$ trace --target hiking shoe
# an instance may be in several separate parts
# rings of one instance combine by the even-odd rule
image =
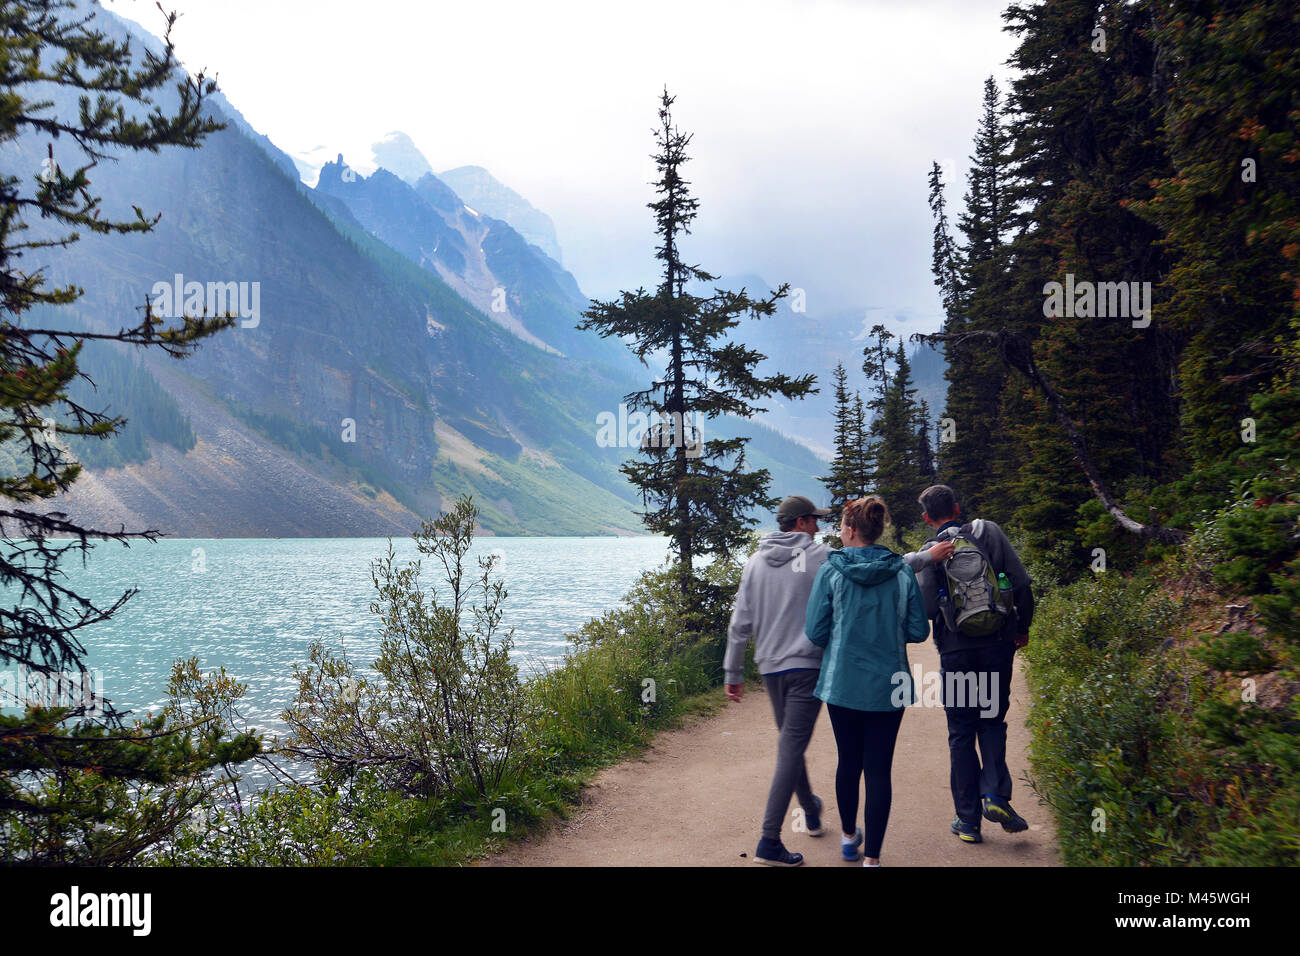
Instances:
[[[826,832],[824,827],[822,826],[821,817],[824,804],[820,797],[814,795],[815,807],[814,811],[805,810],[805,823],[808,835],[814,837],[822,836]]]
[[[955,817],[950,827],[952,833],[958,836],[962,841],[970,843],[982,843],[982,839],[979,824],[970,824],[963,821],[958,817]]]
[[[861,848],[864,837],[863,830],[858,827],[851,842],[846,843],[841,838],[841,847],[842,857],[845,861],[854,862],[862,858]]]
[[[1026,821],[1014,811],[1007,800],[997,795],[986,795],[983,799],[983,817],[990,821],[1000,823],[1003,829],[1008,832],[1015,833],[1029,829]]]
[[[802,854],[789,852],[783,845],[780,840],[770,840],[766,838],[761,838],[755,853],[754,862],[761,865],[792,867],[801,865],[803,861]]]

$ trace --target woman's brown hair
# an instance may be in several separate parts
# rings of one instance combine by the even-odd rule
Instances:
[[[874,544],[891,521],[887,507],[883,499],[876,494],[847,502],[844,508],[844,521],[855,533],[869,544]]]

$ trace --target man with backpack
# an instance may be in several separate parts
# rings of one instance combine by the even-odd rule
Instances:
[[[949,540],[955,548],[952,557],[916,571],[939,654],[951,760],[950,781],[956,815],[949,829],[964,842],[981,843],[980,817],[999,823],[1007,832],[1021,832],[1029,825],[1010,806],[1012,783],[1006,762],[1007,714],[1015,650],[1026,645],[1034,608],[1030,577],[999,525],[984,518],[965,523],[954,491],[946,485],[934,485],[919,495],[925,522],[936,531],[930,544]],[[996,699],[996,713],[986,702]]]

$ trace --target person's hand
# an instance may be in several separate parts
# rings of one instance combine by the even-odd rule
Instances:
[[[936,563],[951,558],[955,550],[955,546],[951,540],[946,540],[935,543],[928,550],[930,555]]]
[[[741,701],[743,694],[743,684],[725,684],[726,696],[731,700],[737,702]]]
[[[1024,648],[1029,643],[1029,635],[1026,633],[1018,636],[1015,641],[1015,648],[1017,649]]]

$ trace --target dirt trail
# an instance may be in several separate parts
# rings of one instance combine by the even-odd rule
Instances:
[[[583,805],[541,837],[511,847],[487,861],[487,865],[524,866],[657,865],[743,866],[751,864],[775,759],[777,735],[768,699],[759,684],[749,683],[741,703],[729,703],[720,714],[660,735],[644,756],[603,770],[584,793]],[[984,844],[964,845],[948,829],[953,816],[945,717],[941,707],[912,706],[904,716],[894,758],[892,811],[881,857],[885,866],[1060,866],[1049,810],[1040,805],[1021,776],[1027,768],[1028,734],[1024,726],[1028,691],[1017,666],[1008,721],[1008,764],[1015,784],[1012,804],[1031,826],[1025,833],[1008,834],[995,824],[983,821]],[[789,849],[805,854],[805,866],[849,866],[840,859],[834,779],[836,755],[829,719],[823,707],[806,759],[814,790],[824,801],[827,834],[819,838],[791,832],[790,816],[781,836]],[[909,647],[909,661],[927,673],[938,670],[938,656],[930,642]]]

